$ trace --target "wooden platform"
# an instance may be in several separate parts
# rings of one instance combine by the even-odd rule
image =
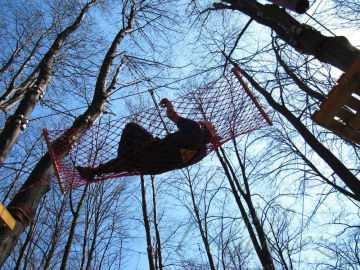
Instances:
[[[341,75],[336,84],[329,93],[327,99],[325,99],[321,105],[319,110],[315,112],[312,118],[316,123],[328,129],[347,140],[360,144],[360,58],[357,58],[349,68],[347,72]]]
[[[12,215],[9,213],[2,203],[0,203],[0,224],[4,224],[10,228],[12,230],[14,229],[16,222]]]

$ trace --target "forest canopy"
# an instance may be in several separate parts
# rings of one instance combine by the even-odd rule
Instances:
[[[3,0],[0,4],[0,125],[0,188],[1,202],[15,219],[16,224],[13,230],[4,225],[0,226],[0,264],[3,269],[262,269],[359,269],[360,227],[359,145],[315,123],[312,118],[339,78],[360,57],[359,16],[360,5],[358,1],[323,0],[309,1],[310,8],[302,15],[266,1],[230,0],[222,1],[96,0],[26,1]],[[195,165],[154,176],[144,175],[117,177],[77,187],[64,194],[60,190],[51,157],[42,134],[43,130],[79,130],[72,138],[76,144],[83,135],[83,128],[95,125],[107,126],[112,121],[153,108],[163,97],[172,100],[196,90],[230,72],[235,65],[240,65],[244,79],[274,124],[232,138]],[[360,104],[359,69],[354,76],[354,107]],[[63,159],[73,148],[65,144],[58,154]],[[358,111],[345,107],[347,115],[358,116]],[[228,121],[233,121],[234,115],[226,115]]]

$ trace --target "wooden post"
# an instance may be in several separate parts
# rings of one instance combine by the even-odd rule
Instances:
[[[239,66],[235,66],[232,70],[232,71],[235,75],[241,84],[244,88],[244,89],[260,112],[266,121],[271,127],[273,124],[269,117],[260,104],[254,96],[250,90],[248,86],[243,79],[239,72],[239,70],[241,70]]]
[[[16,221],[11,214],[10,214],[2,203],[0,203],[0,215],[1,221],[0,219],[0,224],[3,223],[7,226],[12,230],[14,229],[16,222]]]
[[[52,146],[49,139],[47,129],[43,129],[43,135],[45,139],[47,146],[49,154],[51,160],[55,171],[55,175],[57,179],[60,189],[63,194],[67,193],[66,192],[62,184],[60,173],[59,174],[59,169],[56,162]]]

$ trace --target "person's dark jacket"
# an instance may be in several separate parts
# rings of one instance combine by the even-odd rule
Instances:
[[[136,170],[143,174],[157,174],[176,169],[182,168],[198,162],[206,156],[207,150],[206,146],[207,142],[205,133],[198,123],[192,120],[180,117],[177,123],[178,131],[170,134],[162,139],[154,138],[145,143],[138,151],[136,154],[137,160]]]

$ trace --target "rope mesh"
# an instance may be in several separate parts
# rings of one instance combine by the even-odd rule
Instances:
[[[48,146],[51,145],[53,156],[52,156],[59,180],[64,190],[68,191],[88,183],[85,179],[81,178],[75,166],[94,167],[104,164],[118,156],[118,146],[124,127],[129,123],[135,123],[142,127],[155,137],[164,138],[167,134],[158,112],[155,107],[135,114],[105,123],[91,126],[84,129],[53,130],[48,132]],[[210,83],[172,101],[174,108],[182,117],[198,121],[206,120],[211,121],[221,139],[217,144],[208,144],[206,148],[207,155],[217,147],[238,136],[266,126],[267,123],[263,116],[248,95],[239,81],[232,72]],[[63,148],[67,142],[58,139],[66,132],[70,134],[83,134],[76,144],[72,146],[72,150],[63,158],[57,155],[57,148]],[[94,181],[99,181],[110,178],[140,174],[135,170],[119,172],[108,172],[104,174],[95,176]],[[161,113],[167,128],[170,133],[177,131],[176,125],[166,117],[166,110],[162,108]],[[141,152],[143,148],[137,148],[138,154],[145,157],[150,153]],[[133,141],[138,144],[139,138],[132,137]],[[166,164],[170,162],[165,158],[161,162]],[[152,149],[156,152],[160,152],[164,149]],[[131,148],[132,153],[135,151]]]

